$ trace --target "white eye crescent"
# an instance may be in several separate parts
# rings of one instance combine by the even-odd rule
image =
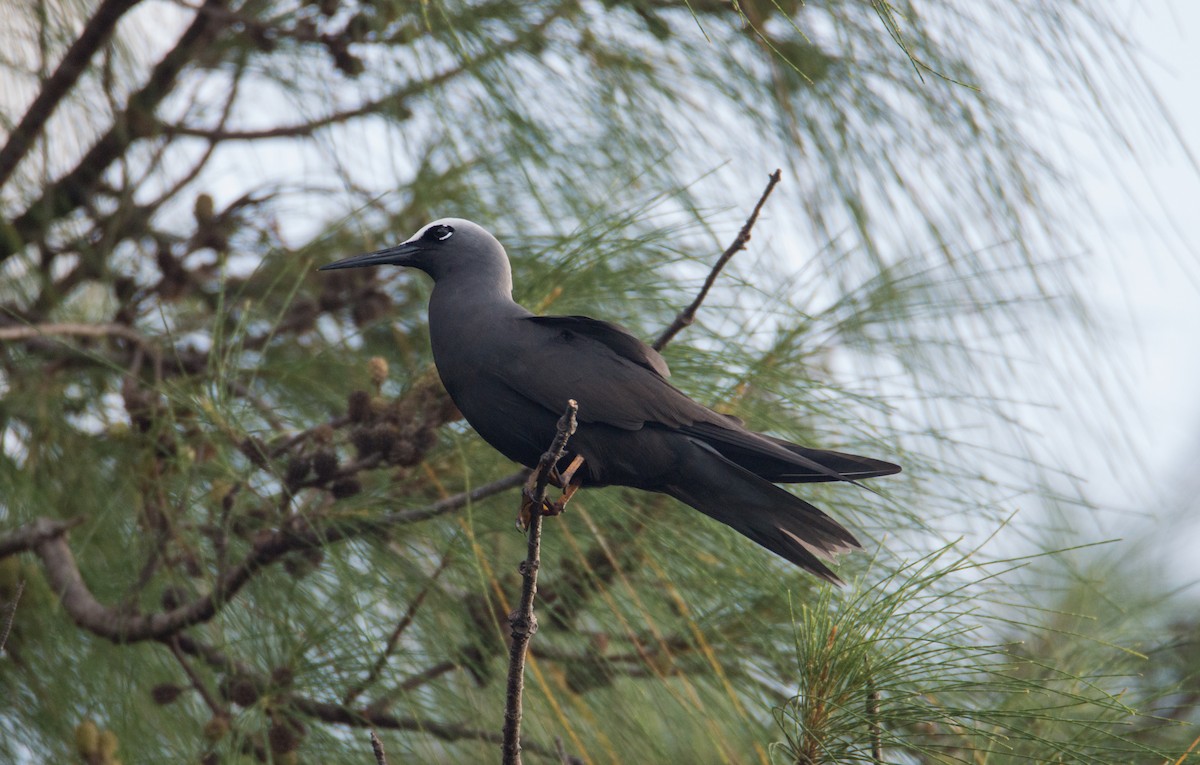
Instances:
[[[444,241],[452,236],[454,232],[454,227],[447,225],[437,225],[428,227],[422,237],[426,240]]]

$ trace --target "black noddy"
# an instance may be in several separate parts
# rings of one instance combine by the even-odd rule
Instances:
[[[857,480],[898,473],[902,468],[888,462],[844,453],[809,448],[749,430],[737,418],[718,413],[694,401],[668,382],[669,370],[660,354],[618,325],[582,316],[537,316],[513,301],[510,262],[501,243],[481,226],[463,219],[447,218],[430,223],[400,245],[324,265],[320,271],[389,264],[420,269],[435,281],[429,305],[429,329],[435,364],[443,384],[464,417],[485,441],[510,459],[532,469],[555,436],[557,421],[570,399],[578,401],[578,428],[559,467],[565,500],[579,486],[618,485],[667,494],[713,518],[800,567],[832,583],[842,583],[823,561],[862,546],[849,531],[816,507],[774,484]]]

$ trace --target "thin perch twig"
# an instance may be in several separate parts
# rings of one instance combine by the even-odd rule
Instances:
[[[377,765],[387,765],[386,755],[381,741],[373,729],[370,732],[370,738]]]
[[[192,685],[214,716],[229,716],[229,710],[223,706],[209,690],[203,680],[191,665],[179,643],[177,636],[165,642],[184,671]]]
[[[15,614],[25,586],[25,580],[23,578],[18,582],[16,590],[11,601],[8,606],[2,633],[0,633],[0,651],[2,651],[7,643],[8,638],[15,619]]]
[[[423,603],[437,579],[446,569],[451,559],[451,553],[447,552],[424,586],[417,594],[389,637],[384,649],[364,679],[349,689],[343,697],[343,705],[349,705],[381,676],[403,633],[413,622],[417,611]]]
[[[575,432],[578,403],[569,399],[566,410],[558,422],[556,436],[549,450],[543,454],[535,471],[534,489],[530,498],[532,505],[528,533],[527,557],[521,566],[523,584],[520,606],[509,617],[512,638],[507,685],[506,704],[502,749],[504,765],[521,765],[520,733],[524,672],[529,641],[538,628],[533,608],[537,589],[537,573],[540,562],[542,508],[551,472],[565,453],[568,440]]]
[[[781,179],[781,171],[777,169],[770,177],[766,187],[745,223],[734,240],[720,256],[710,272],[697,296],[689,306],[679,313],[653,344],[655,350],[661,351],[674,337],[680,331],[694,322],[697,311],[711,289],[721,271],[734,255],[745,248],[751,237],[751,231],[767,199]]]
[[[872,760],[875,765],[883,765],[882,746],[882,731],[879,720],[879,714],[880,692],[874,683],[869,658],[866,663],[868,693],[866,703],[866,715],[871,744]]]

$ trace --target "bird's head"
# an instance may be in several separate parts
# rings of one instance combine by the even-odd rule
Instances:
[[[370,253],[354,256],[319,267],[321,271],[379,265],[393,265],[417,268],[429,274],[437,282],[453,275],[458,279],[485,278],[495,279],[498,275],[511,283],[507,254],[498,240],[484,228],[468,220],[457,218],[443,218],[428,224],[407,240],[397,245]]]

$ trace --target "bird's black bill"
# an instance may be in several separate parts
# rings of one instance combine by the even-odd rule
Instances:
[[[409,265],[412,257],[420,250],[419,245],[407,242],[396,246],[374,252],[350,257],[319,267],[321,271],[380,265],[397,265],[402,266]]]

